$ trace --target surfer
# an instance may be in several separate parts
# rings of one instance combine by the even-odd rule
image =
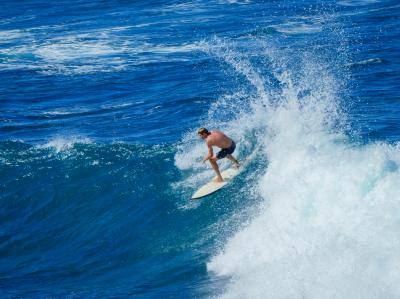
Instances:
[[[230,138],[220,131],[217,130],[209,131],[205,128],[200,128],[198,131],[198,135],[205,141],[208,148],[208,154],[204,157],[203,162],[204,164],[208,159],[212,167],[217,175],[216,182],[222,182],[224,181],[221,175],[218,164],[217,165],[217,160],[222,159],[226,157],[234,163],[236,167],[240,167],[239,161],[231,154],[235,151],[236,146],[235,142]],[[213,153],[213,146],[216,146],[222,149],[215,155]]]

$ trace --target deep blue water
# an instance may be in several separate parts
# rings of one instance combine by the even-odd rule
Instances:
[[[284,1],[222,0],[218,1],[57,1],[27,0],[0,2],[0,297],[33,298],[125,298],[400,298],[400,258],[400,187],[400,3],[392,0]],[[210,166],[200,163],[207,149],[196,136],[197,127],[222,129],[238,143],[236,156],[249,162],[235,182],[214,195],[198,201],[190,201],[190,195],[213,175]]]

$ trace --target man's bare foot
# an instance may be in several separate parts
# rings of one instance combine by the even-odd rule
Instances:
[[[241,166],[239,162],[239,160],[235,160],[237,161],[233,163],[233,167],[237,169]]]
[[[213,181],[217,183],[220,183],[224,182],[223,178],[221,177],[216,177]]]

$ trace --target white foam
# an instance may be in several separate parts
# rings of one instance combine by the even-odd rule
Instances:
[[[218,3],[223,5],[226,4],[237,4],[241,5],[246,4],[246,5],[252,3],[252,1],[250,0],[219,0]]]
[[[26,39],[31,37],[31,34],[28,32],[21,30],[16,29],[14,30],[6,30],[0,31],[0,43],[7,43],[15,40],[22,39]]]
[[[25,31],[16,30],[0,31],[0,38],[6,43],[17,40],[18,44],[13,44],[0,50],[0,54],[4,55],[8,59],[2,62],[2,67],[6,69],[25,69],[36,70],[45,74],[61,74],[70,75],[120,71],[132,66],[136,66],[151,63],[170,61],[186,61],[190,58],[172,56],[178,53],[187,53],[199,50],[199,45],[195,43],[177,44],[155,44],[147,42],[148,37],[138,34],[134,41],[127,39],[119,33],[135,27],[132,26],[121,26],[94,30],[83,33],[71,33],[64,35],[60,35],[55,32],[51,33],[45,40],[39,38],[43,31],[52,32],[55,28],[45,26],[30,29]]]
[[[207,265],[210,274],[230,278],[221,298],[398,298],[400,294],[398,282],[400,278],[400,243],[397,236],[400,229],[400,188],[400,145],[392,145],[383,142],[365,145],[355,143],[341,131],[347,120],[340,108],[337,96],[342,85],[330,71],[324,60],[318,59],[317,55],[295,54],[299,65],[291,65],[286,52],[266,49],[265,54],[271,62],[271,72],[280,85],[280,91],[266,92],[267,81],[245,56],[232,50],[232,45],[214,43],[214,47],[222,49],[211,51],[243,76],[256,90],[255,94],[249,93],[250,112],[243,110],[227,124],[212,119],[218,115],[212,109],[228,104],[230,99],[236,100],[231,107],[239,107],[243,100],[239,93],[223,96],[213,105],[204,121],[205,126],[219,123],[227,133],[233,135],[244,150],[253,146],[248,133],[254,130],[259,133],[253,135],[257,144],[268,159],[269,165],[258,165],[267,171],[259,180],[260,194],[264,199],[259,211],[247,225],[229,238]],[[182,169],[193,169],[188,181],[199,175],[194,162],[202,150],[201,144],[196,144],[194,132],[186,135],[176,156],[176,165]]]
[[[338,141],[337,135],[328,133],[318,126],[311,129],[302,110],[290,105],[275,111],[277,117],[270,121],[278,132],[274,139],[268,140],[266,149],[270,163],[266,174],[260,181],[261,194],[265,199],[263,210],[246,229],[239,232],[227,242],[222,252],[211,260],[207,268],[218,275],[230,275],[232,280],[223,298],[337,298],[397,298],[400,292],[397,282],[400,277],[398,265],[400,261],[400,244],[396,235],[400,224],[400,217],[396,211],[400,208],[399,174],[400,156],[399,147],[382,144],[375,144],[362,147],[355,147]],[[319,115],[310,118],[318,121]]]
[[[280,24],[270,26],[276,30],[276,31],[287,34],[305,34],[321,32],[323,28],[323,22],[326,21],[317,16],[311,18],[307,17],[302,17],[296,18]]]
[[[137,48],[136,51],[143,53],[146,52],[159,53],[163,53],[167,54],[172,53],[181,53],[190,52],[202,49],[202,48],[199,44],[195,43],[190,44],[174,45],[161,45],[163,44],[158,45],[149,43],[145,43],[145,44]]]
[[[160,11],[167,13],[173,12],[174,13],[188,13],[186,12],[194,13],[198,13],[207,11],[207,7],[202,3],[197,1],[188,1],[183,3],[169,4],[159,7],[156,8],[157,14]]]
[[[105,43],[98,41],[81,41],[78,35],[77,37],[67,37],[60,39],[55,39],[51,41],[47,44],[40,47],[36,49],[35,54],[39,57],[47,61],[65,62],[71,60],[81,59],[117,54],[123,51]]]
[[[384,62],[384,60],[380,58],[372,58],[370,59],[364,60],[357,62],[353,63],[353,65],[361,65],[376,64],[380,64]]]
[[[42,114],[46,116],[60,116],[76,114],[90,112],[91,110],[91,109],[84,107],[76,107],[70,108],[64,107],[62,108],[58,108],[54,110],[46,111],[45,110]]]
[[[85,137],[71,136],[66,137],[64,136],[60,136],[52,139],[46,143],[39,146],[37,147],[42,148],[50,148],[54,149],[57,153],[69,150],[70,149],[76,144],[89,144],[92,142],[89,138]]]
[[[364,6],[373,4],[381,2],[378,0],[340,0],[342,1],[338,1],[338,3],[339,5],[355,7],[358,6]]]
[[[0,24],[2,25],[5,24],[9,24],[15,22],[26,21],[31,20],[36,18],[36,16],[30,15],[18,15],[20,16],[16,16],[7,18],[3,18],[0,20]]]
[[[270,26],[274,28],[279,32],[289,34],[296,34],[315,33],[319,32],[322,30],[322,26],[319,26],[315,24],[307,24],[303,23],[293,22],[294,23],[289,23],[282,25],[272,26]]]

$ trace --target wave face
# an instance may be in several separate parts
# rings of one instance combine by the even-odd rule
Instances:
[[[398,104],[398,3],[390,0],[261,2],[257,1],[160,1],[148,3],[112,1],[60,1],[55,5],[36,0],[22,3],[6,1],[0,7],[0,61],[0,297],[53,298],[111,297],[131,298],[400,298],[399,269],[400,189],[400,134]],[[243,171],[234,182],[208,198],[191,202],[191,194],[214,175],[209,166],[200,162],[207,150],[195,132],[202,126],[226,132],[238,144],[235,154],[244,164]],[[220,168],[229,168],[229,162],[222,160]]]

